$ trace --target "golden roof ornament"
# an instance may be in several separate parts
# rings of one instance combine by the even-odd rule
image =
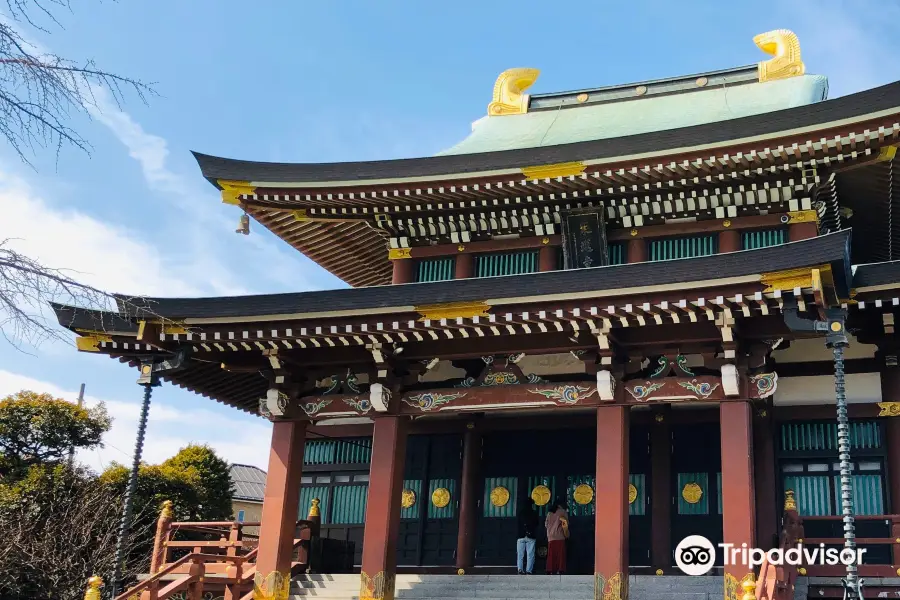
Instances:
[[[401,500],[401,504],[402,508],[406,509],[410,508],[415,505],[416,501],[416,495],[415,491],[407,488],[402,491]]]
[[[774,57],[766,61],[758,62],[758,70],[759,82],[763,82],[788,78],[805,74],[805,66],[801,59],[801,53],[799,40],[796,34],[786,29],[779,29],[757,35],[753,39],[754,43],[764,52]]]
[[[529,68],[515,68],[507,70],[500,74],[494,85],[492,102],[488,106],[488,116],[520,114],[526,113],[528,108],[528,95],[523,92],[534,83],[540,74],[539,69]]]
[[[314,498],[311,500],[310,509],[308,514],[308,518],[320,517],[320,498]]]
[[[630,483],[628,487],[628,498],[629,504],[633,504],[637,498],[638,494],[637,489],[635,485]]]

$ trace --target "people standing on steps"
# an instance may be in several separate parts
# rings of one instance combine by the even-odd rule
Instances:
[[[546,570],[548,574],[566,574],[566,541],[569,536],[568,521],[568,513],[564,507],[564,502],[557,499],[548,512],[545,521],[545,525],[548,541],[548,548]]]
[[[517,574],[532,574],[534,566],[537,529],[539,522],[538,515],[529,499],[523,499],[518,512],[517,551]]]

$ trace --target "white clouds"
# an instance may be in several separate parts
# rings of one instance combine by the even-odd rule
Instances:
[[[104,222],[73,208],[56,208],[46,202],[24,181],[0,171],[0,203],[4,208],[3,217],[0,221],[0,239],[11,239],[10,246],[52,268],[69,269],[73,278],[100,289],[133,294],[160,295],[196,295],[206,288],[202,274],[206,272],[203,265],[198,266],[187,263],[170,264],[135,231]]]
[[[230,250],[251,264],[264,261],[267,266],[265,270],[255,270],[253,275],[265,277],[287,287],[292,291],[311,287],[305,279],[301,263],[283,242],[269,243],[266,237],[258,234],[238,238],[232,233],[240,213],[235,211],[233,222],[216,209],[219,203],[216,192],[198,173],[196,178],[186,179],[169,166],[169,147],[164,138],[148,132],[127,113],[119,109],[103,89],[93,89],[93,95],[97,104],[86,108],[96,120],[106,126],[126,148],[130,156],[139,163],[145,180],[151,189],[160,193],[173,209],[187,216],[188,222],[181,222],[181,228],[190,225],[189,235],[181,236],[185,243],[189,243],[192,252],[203,260],[213,281],[220,280],[231,272],[213,258],[212,250],[220,250],[219,254]],[[236,290],[234,282],[213,288],[217,294],[249,293],[246,290]],[[282,249],[293,254],[289,257]],[[185,157],[190,156],[185,149]]]
[[[865,90],[900,79],[900,61],[884,59],[898,55],[900,48],[894,25],[900,17],[900,6],[890,3],[862,0],[821,2],[816,0],[780,3],[777,10],[785,15],[786,21],[799,36],[808,73],[826,74],[829,78],[831,98]]]
[[[266,470],[271,427],[266,421],[234,412],[233,417],[209,410],[192,408],[184,409],[171,403],[170,398],[187,394],[168,386],[155,388],[150,410],[143,457],[145,462],[153,464],[161,462],[189,443],[206,443],[215,449],[217,453],[228,461],[254,465]],[[77,459],[99,472],[112,461],[130,465],[140,409],[141,389],[136,384],[132,390],[134,401],[104,400],[108,411],[113,418],[113,427],[104,437],[105,448],[79,452]],[[53,384],[0,369],[0,397],[23,390],[47,393],[74,402],[77,398],[77,390],[66,390]],[[93,406],[101,400],[89,394],[85,397],[85,406]]]

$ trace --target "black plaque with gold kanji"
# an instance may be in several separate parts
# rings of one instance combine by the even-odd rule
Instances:
[[[608,258],[605,220],[602,208],[592,208],[585,210],[573,211],[563,215],[563,244],[565,269],[587,268],[608,265]]]

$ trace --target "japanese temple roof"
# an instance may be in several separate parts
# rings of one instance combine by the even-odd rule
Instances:
[[[641,287],[720,280],[821,264],[830,264],[845,293],[849,291],[848,264],[850,230],[777,246],[692,258],[505,276],[295,293],[209,298],[157,298],[131,299],[135,304],[147,306],[155,315],[171,319],[265,317],[275,315],[358,314],[364,311],[390,309],[394,311],[425,305],[478,301],[511,300],[514,304],[528,298],[536,299],[543,295],[616,292]]]
[[[764,82],[757,81],[757,65],[748,68],[693,75],[683,78],[650,81],[560,94],[532,95],[528,112],[499,118],[486,116],[473,123],[471,135],[439,155],[471,154],[525,148],[532,148],[629,136],[689,127],[779,111],[804,106],[826,100],[828,86],[826,76],[808,75]],[[704,87],[698,87],[697,80],[705,80]],[[580,96],[586,98],[582,104],[575,99]],[[752,77],[740,77],[748,70]],[[642,89],[643,95],[636,95],[635,89]]]
[[[892,288],[896,288],[900,287],[900,261],[895,260],[869,264],[861,265],[854,267],[853,282],[853,288],[873,288],[877,287]]]
[[[863,122],[888,114],[900,114],[900,81],[879,87],[826,101],[720,121],[710,122],[630,135],[534,147],[418,158],[336,163],[282,163],[260,162],[223,158],[194,152],[203,176],[219,188],[218,180],[244,181],[255,187],[313,187],[328,188],[337,184],[386,183],[406,180],[422,184],[456,178],[466,175],[500,175],[514,173],[521,175],[522,167],[583,161],[587,165],[620,161],[642,157],[692,153],[702,154],[705,147],[740,146],[770,137],[815,136],[814,131],[829,129],[857,121]],[[502,120],[518,117],[513,115],[496,118]]]
[[[455,347],[472,351],[472,338],[480,328],[476,353],[488,350],[517,333],[520,340],[533,334],[538,348],[571,347],[573,343],[554,323],[609,318],[618,331],[652,328],[657,324],[680,322],[671,313],[683,314],[682,327],[709,323],[706,316],[725,309],[752,315],[777,315],[782,291],[796,294],[799,287],[808,302],[816,291],[809,278],[810,269],[828,269],[828,279],[843,296],[849,289],[849,230],[783,245],[695,258],[489,278],[286,294],[194,299],[121,297],[121,314],[53,305],[60,324],[78,333],[79,349],[104,353],[136,367],[142,356],[165,356],[184,343],[194,348],[194,357],[185,369],[165,376],[167,380],[230,405],[253,412],[268,384],[252,361],[265,359],[261,350],[278,348],[311,368],[366,356],[365,345],[376,339],[408,340],[405,358],[432,357],[441,343],[469,344]],[[445,310],[476,306],[481,315],[450,319]],[[162,326],[148,336],[145,322],[162,319],[173,327]],[[799,282],[796,272],[806,268],[808,285]],[[238,369],[225,368],[226,364],[243,365]]]

